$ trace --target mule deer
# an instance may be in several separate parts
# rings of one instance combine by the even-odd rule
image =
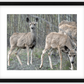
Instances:
[[[77,27],[77,26],[76,22],[72,22],[74,21],[70,22],[66,20],[64,20],[62,21],[61,22],[59,25],[60,26],[64,24],[66,24]]]
[[[15,53],[18,60],[21,65],[22,65],[22,63],[18,55],[19,51],[22,49],[27,49],[27,65],[29,65],[29,49],[31,49],[31,62],[30,62],[32,65],[32,60],[33,48],[35,47],[36,43],[36,35],[35,31],[36,27],[36,23],[38,20],[38,18],[36,18],[36,22],[31,22],[29,23],[30,27],[30,31],[32,32],[24,33],[13,33],[13,34],[10,38],[10,49],[8,53],[8,66],[10,66],[10,56],[12,52],[16,47],[17,49],[16,53]],[[29,18],[26,18],[26,21],[29,22]]]
[[[73,70],[74,56],[75,58],[76,53],[74,49],[73,48],[73,43],[72,43],[70,38],[69,37],[69,36],[62,34],[54,32],[51,32],[51,33],[47,35],[46,39],[45,46],[44,50],[42,51],[41,60],[40,69],[43,65],[43,59],[44,55],[46,52],[46,51],[50,50],[50,52],[48,54],[50,64],[50,68],[53,69],[51,58],[52,53],[53,49],[58,49],[59,54],[60,58],[60,69],[62,69],[62,53],[60,52],[64,51],[65,52],[66,50],[66,54],[67,52],[70,60],[71,66],[71,70]]]
[[[59,33],[66,33],[72,40],[76,47],[77,47],[77,26],[75,22],[71,22],[63,20],[59,25]]]

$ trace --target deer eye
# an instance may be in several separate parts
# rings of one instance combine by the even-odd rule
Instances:
[[[76,56],[75,54],[74,57]]]

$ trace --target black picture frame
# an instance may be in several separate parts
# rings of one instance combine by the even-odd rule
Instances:
[[[52,5],[57,6],[84,6],[84,2],[0,2],[0,6],[54,6]],[[78,82],[76,83],[80,82],[84,82],[84,79],[51,79],[53,78],[49,79],[2,79],[1,77],[0,82],[50,82],[48,83],[53,82]]]

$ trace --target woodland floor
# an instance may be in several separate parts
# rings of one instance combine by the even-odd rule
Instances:
[[[27,58],[26,49],[22,49],[19,54],[19,56],[23,65],[21,66],[18,61],[14,53],[15,53],[15,51],[13,52],[10,58],[10,66],[7,66],[7,70],[52,70],[52,69],[50,69],[48,56],[47,52],[44,56],[44,58],[43,67],[40,69],[39,68],[41,61],[41,56],[42,50],[40,49],[41,50],[35,49],[34,50],[32,63],[34,64],[30,65],[32,64],[28,65],[27,64]],[[60,68],[60,58],[57,54],[57,56],[52,56],[51,58],[52,60],[53,70],[59,70],[60,70],[59,66]],[[70,67],[70,63],[68,57],[63,55],[63,70],[70,70],[69,67]],[[75,63],[74,66],[74,70],[78,69],[77,68],[76,65],[77,67],[77,63]],[[8,47],[7,52],[9,49]]]

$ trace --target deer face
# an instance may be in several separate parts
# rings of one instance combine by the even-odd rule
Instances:
[[[35,30],[36,26],[36,22],[31,22],[33,23],[29,23],[30,27],[30,30],[33,31]]]
[[[76,55],[75,51],[74,50],[70,50],[68,56],[71,64],[74,64],[74,58]]]

